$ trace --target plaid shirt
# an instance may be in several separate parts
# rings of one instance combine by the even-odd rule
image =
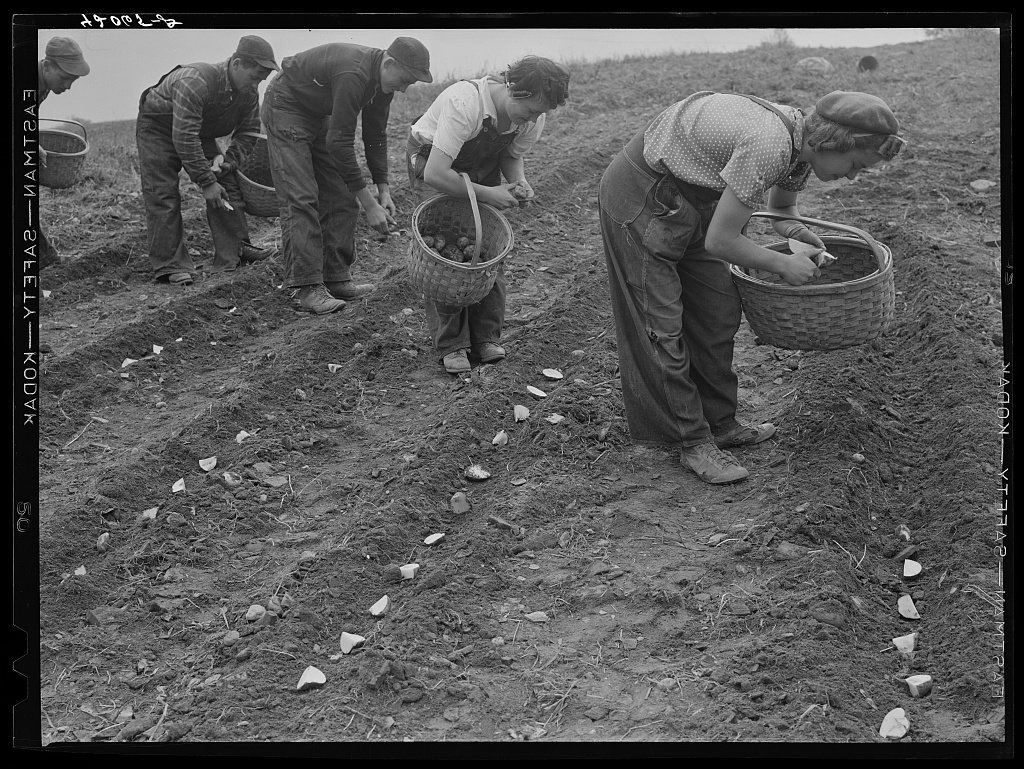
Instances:
[[[237,164],[246,157],[256,143],[256,136],[243,133],[260,134],[259,103],[258,93],[253,89],[251,105],[240,114],[236,125],[220,125],[203,120],[205,116],[227,113],[234,100],[248,96],[235,89],[228,76],[227,61],[213,64],[219,87],[216,93],[211,96],[209,85],[198,69],[185,65],[172,71],[160,82],[149,90],[139,114],[172,116],[171,133],[174,146],[190,179],[202,188],[217,182],[203,145],[209,148],[211,141],[219,136],[231,134],[231,142],[225,154],[225,161]]]

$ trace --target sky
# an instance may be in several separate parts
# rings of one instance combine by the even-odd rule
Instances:
[[[436,82],[497,71],[524,55],[541,55],[561,62],[590,61],[633,55],[692,52],[727,52],[756,46],[768,39],[773,28],[507,28],[301,29],[219,28],[130,29],[108,28],[38,29],[39,59],[47,40],[58,34],[74,38],[79,44],[92,71],[63,94],[50,96],[41,106],[40,117],[95,122],[136,118],[139,94],[177,64],[201,61],[212,62],[227,60],[242,34],[256,34],[271,42],[279,63],[284,57],[327,42],[350,42],[384,49],[398,35],[409,35],[420,39],[431,53],[431,71]],[[799,47],[864,47],[927,40],[924,28],[861,28],[785,28],[790,40]]]

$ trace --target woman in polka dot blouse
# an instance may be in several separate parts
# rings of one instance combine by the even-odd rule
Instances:
[[[895,116],[883,100],[865,93],[836,91],[820,99],[810,113],[741,94],[698,92],[666,109],[626,145],[606,169],[600,184],[600,221],[609,276],[625,409],[631,436],[635,442],[681,446],[682,462],[708,483],[732,483],[749,475],[727,448],[756,444],[774,435],[774,424],[747,426],[736,421],[737,378],[732,368],[734,339],[740,323],[742,306],[727,263],[776,272],[790,285],[803,285],[819,273],[811,255],[791,255],[763,248],[742,234],[750,215],[760,209],[797,217],[797,195],[813,172],[821,181],[856,178],[860,170],[894,158],[904,144]],[[784,220],[773,223],[778,233],[825,249],[821,240],[800,222]]]

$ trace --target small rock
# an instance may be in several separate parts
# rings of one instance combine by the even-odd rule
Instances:
[[[314,666],[310,666],[305,669],[300,678],[296,687],[297,691],[303,691],[323,686],[326,682],[326,677],[324,673]]]
[[[451,498],[450,503],[452,512],[455,514],[464,514],[469,512],[471,508],[467,495],[462,492],[456,492]]]
[[[236,661],[242,662],[248,659],[252,656],[252,649],[249,647],[245,647],[247,648],[240,649],[235,656]]]
[[[909,559],[904,560],[903,573],[904,578],[908,579],[912,579],[920,575],[922,571],[922,566],[919,562]]]
[[[542,374],[546,377],[553,380],[559,380],[563,378],[563,374],[560,370],[548,368],[543,370]]]
[[[504,637],[500,636],[495,637],[491,638],[491,643],[496,646],[501,646],[505,645],[505,641]]]
[[[896,535],[900,537],[909,542],[911,538],[911,532],[909,528],[904,524],[899,524],[895,529]]]
[[[246,622],[255,622],[261,619],[266,613],[266,608],[258,604],[254,604],[250,606],[245,615]]]
[[[499,430],[492,440],[492,444],[498,446],[506,445],[509,439],[507,432],[503,430]]]
[[[547,397],[547,394],[543,391],[533,386],[527,386],[527,391],[533,396],[538,399],[542,399]]]
[[[975,191],[983,191],[991,188],[997,186],[997,183],[993,181],[985,179],[979,179],[971,182],[970,185]]]
[[[117,623],[120,619],[125,610],[122,608],[107,606],[99,606],[86,612],[86,619],[89,624],[98,626]]]
[[[739,616],[743,616],[751,614],[751,610],[743,601],[730,601],[729,608],[732,613]]]
[[[444,539],[445,535],[444,533],[436,533],[428,536],[423,540],[425,545],[432,546],[437,544]]]
[[[578,350],[573,350],[570,354],[575,357],[584,357],[588,354],[583,349],[576,349]]]
[[[523,421],[529,418],[530,413],[529,409],[524,406],[520,405],[514,405],[514,418],[516,422]]]
[[[785,541],[781,541],[775,548],[778,557],[788,560],[799,559],[807,554],[807,548]]]
[[[178,527],[186,525],[187,521],[183,515],[177,512],[172,512],[167,516],[166,521],[168,525]]]
[[[919,674],[908,677],[905,681],[912,697],[917,698],[925,697],[931,692],[932,686],[932,676],[924,674]]]
[[[657,686],[659,690],[664,691],[671,691],[677,687],[678,683],[675,679],[671,678],[663,678],[657,682]]]
[[[535,611],[524,615],[526,619],[532,622],[536,623],[540,623],[547,622],[549,619],[545,612],[541,611]]]
[[[98,537],[96,545],[97,550],[101,552],[105,552],[110,546],[110,533],[104,532]]]
[[[223,635],[220,642],[223,647],[230,647],[237,643],[240,638],[240,633],[234,630],[230,630]]]
[[[887,713],[882,722],[879,732],[880,736],[890,739],[899,739],[903,737],[909,729],[909,723],[903,708],[895,708]]]
[[[858,453],[854,453],[851,458],[855,462],[860,464],[866,461],[865,455]]]

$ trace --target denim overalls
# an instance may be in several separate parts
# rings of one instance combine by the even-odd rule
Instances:
[[[156,85],[146,89],[140,97],[136,133],[143,198],[146,210],[150,262],[156,277],[195,270],[185,243],[178,175],[183,165],[172,140],[172,115],[147,112],[146,101],[149,91],[161,83],[172,72],[185,66],[197,69],[208,84],[211,104],[215,104],[220,85],[214,66],[205,63],[177,66],[164,75]],[[234,171],[227,171],[217,178],[235,211],[207,206],[206,211],[214,246],[213,271],[232,270],[239,262],[239,247],[249,236],[240,186]],[[254,91],[235,93],[230,104],[204,110],[199,139],[205,156],[212,160],[219,152],[215,138],[232,134],[256,103],[258,97]]]
[[[498,344],[504,322],[506,289],[503,270],[503,265],[499,265],[494,285],[490,292],[476,304],[464,308],[426,300],[426,311],[428,324],[436,350],[441,358],[458,349],[474,347],[487,342]],[[500,159],[503,151],[510,145],[518,134],[518,130],[504,134],[498,132],[490,116],[485,116],[481,132],[463,145],[451,168],[457,172],[469,174],[471,182],[485,186],[498,186],[501,182]],[[424,167],[432,145],[418,145],[410,136],[407,153],[411,179],[422,179]]]
[[[600,222],[609,276],[613,314],[615,321],[623,398],[631,437],[635,442],[691,447],[736,427],[738,380],[732,368],[734,340],[741,318],[741,303],[727,262],[711,257],[704,248],[704,239],[721,192],[686,183],[649,167],[643,156],[645,129],[639,131],[613,160],[602,177],[599,192]],[[743,95],[777,114],[787,126],[793,143],[791,167],[798,161],[793,123],[767,101]]]

